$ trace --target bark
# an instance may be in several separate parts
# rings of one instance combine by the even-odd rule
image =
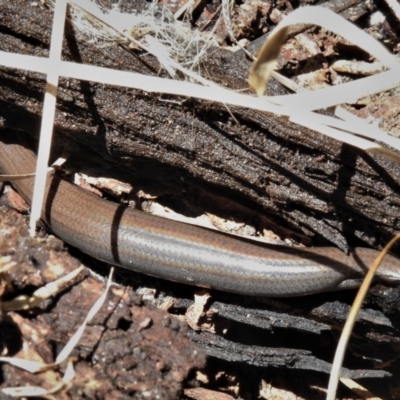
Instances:
[[[284,118],[263,113],[229,106],[229,113],[223,105],[190,99],[180,99],[181,103],[171,103],[168,96],[62,78],[58,94],[58,110],[56,120],[56,148],[71,151],[77,168],[105,176],[112,165],[129,172],[129,180],[139,183],[158,182],[171,193],[193,190],[224,196],[297,233],[293,238],[300,239],[303,235],[316,238],[315,243],[331,242],[346,251],[349,245],[368,245],[378,247],[387,241],[400,227],[398,219],[400,198],[398,165],[370,155],[289,122]],[[19,70],[1,70],[2,87],[1,114],[4,128],[28,130],[34,135],[38,134],[44,86],[44,79],[38,75]],[[160,70],[156,61],[147,56],[130,52],[124,47],[112,43],[104,48],[77,40],[71,27],[67,32],[63,56],[70,60],[155,75]],[[3,6],[1,44],[3,49],[47,56],[51,12],[40,9],[34,23],[23,23],[25,8],[17,11],[22,15],[17,24],[11,4]],[[239,55],[225,54],[219,50],[215,50],[202,66],[214,81],[236,90],[247,88],[247,72],[251,62]]]

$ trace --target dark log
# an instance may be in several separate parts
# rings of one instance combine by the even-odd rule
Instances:
[[[175,194],[192,188],[224,196],[253,210],[300,234],[316,238],[315,243],[333,243],[346,251],[349,245],[382,246],[399,228],[399,165],[370,155],[289,122],[284,118],[231,106],[229,113],[223,105],[184,98],[181,104],[168,103],[170,96],[144,93],[140,91],[106,86],[101,84],[62,79],[59,91],[55,147],[72,150],[75,166],[87,171],[89,167],[104,177],[111,165],[129,172],[130,180],[138,183],[159,181]],[[2,84],[1,116],[4,128],[28,130],[34,135],[38,134],[44,86],[44,79],[37,74],[3,69],[0,77]],[[2,20],[1,45],[3,49],[45,56],[47,52],[51,12],[37,7],[35,22],[22,24],[24,13],[31,13],[30,7],[18,9],[19,18],[9,18],[16,12],[11,4],[2,6]],[[71,27],[66,36],[63,56],[71,60],[154,75],[159,69],[156,61],[142,54],[135,55],[120,46],[111,44],[106,48],[76,40]],[[215,50],[210,58],[204,61],[204,69],[218,82],[236,90],[246,88],[249,61]],[[230,113],[240,122],[235,123]]]

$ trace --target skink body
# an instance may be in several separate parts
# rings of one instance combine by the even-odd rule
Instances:
[[[69,244],[98,259],[146,274],[174,281],[246,295],[280,297],[304,295],[347,288],[356,287],[368,267],[377,255],[377,251],[357,247],[349,257],[336,248],[315,248],[307,250],[264,244],[157,217],[101,199],[54,175],[48,177],[42,219],[54,233]],[[34,153],[18,143],[0,136],[0,169],[3,174],[21,174],[34,172],[36,160]],[[400,260],[387,255],[377,277],[387,281],[400,281]],[[29,204],[33,190],[33,179],[24,179],[13,184]]]

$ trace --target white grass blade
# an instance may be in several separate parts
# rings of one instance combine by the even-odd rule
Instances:
[[[36,232],[36,222],[40,219],[44,195],[52,136],[54,123],[57,90],[58,84],[59,74],[56,68],[48,71],[47,78],[47,86],[44,100],[42,120],[36,169],[36,176],[33,194],[30,220],[29,225],[29,232],[32,237]],[[67,4],[67,0],[57,0],[55,5],[49,59],[50,62],[60,60],[65,22]]]

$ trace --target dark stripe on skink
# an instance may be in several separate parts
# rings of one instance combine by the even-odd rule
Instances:
[[[351,278],[359,278],[376,256],[376,251],[363,248],[355,249],[353,255],[349,256],[334,248],[318,248],[303,250],[260,243],[150,215],[143,212],[123,207],[99,198],[56,176],[50,176],[47,183],[46,197],[42,218],[55,234],[71,245],[98,259],[130,269],[170,280],[242,294],[280,297],[301,295],[336,290],[357,285]],[[32,152],[19,144],[5,143],[0,140],[0,168],[4,174],[20,174],[34,171],[36,158]],[[400,260],[388,255],[379,271],[379,278],[386,280],[400,280]],[[33,184],[33,178],[20,181],[16,181],[14,185],[22,196],[30,203]]]

